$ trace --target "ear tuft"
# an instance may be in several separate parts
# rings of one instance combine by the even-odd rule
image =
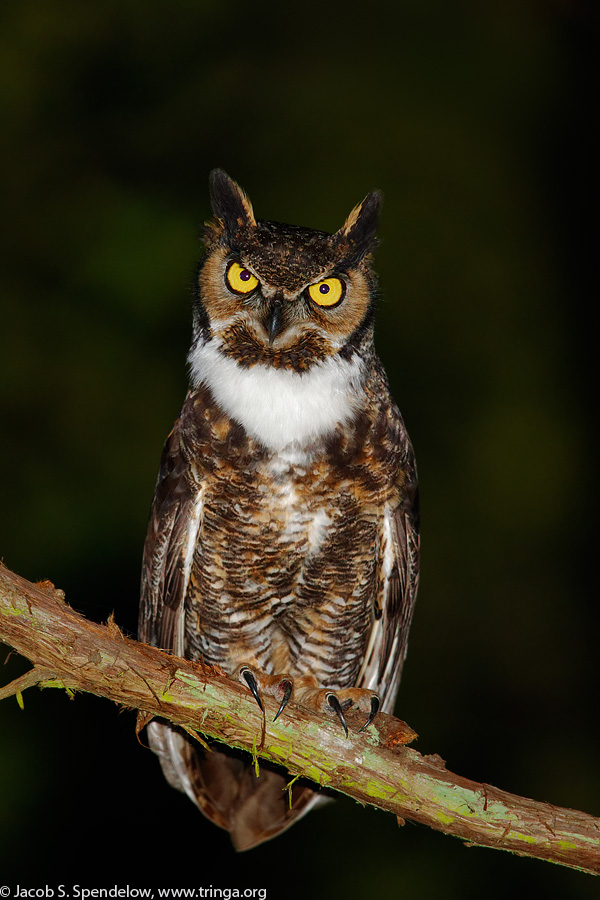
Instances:
[[[337,232],[336,237],[341,244],[346,244],[353,258],[360,259],[371,249],[375,241],[379,218],[379,214],[383,199],[380,191],[373,191],[368,194],[363,201],[353,209],[341,229]]]
[[[209,180],[210,198],[213,213],[223,224],[230,237],[245,227],[254,227],[256,222],[250,201],[238,184],[230,178],[223,169],[214,169],[210,174]]]

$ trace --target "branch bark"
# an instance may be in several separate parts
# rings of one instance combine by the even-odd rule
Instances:
[[[64,595],[49,582],[32,584],[2,566],[0,570],[0,640],[33,662],[33,669],[0,690],[0,699],[15,695],[21,703],[21,692],[34,685],[88,692],[138,710],[138,730],[156,715],[183,727],[202,743],[208,737],[285,767],[294,776],[301,776],[327,788],[396,814],[399,820],[409,819],[475,844],[534,857],[600,875],[600,818],[525,798],[450,773],[439,756],[423,756],[406,745],[417,735],[402,721],[380,713],[365,734],[356,733],[361,721],[348,716],[351,732],[347,740],[339,724],[290,702],[283,717],[273,724],[277,704],[266,696],[264,717],[248,692],[217,669],[188,661],[125,637],[111,618],[105,626],[88,621],[65,603]]]

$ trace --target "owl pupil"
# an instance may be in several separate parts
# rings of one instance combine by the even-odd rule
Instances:
[[[330,287],[326,284],[322,284],[321,286],[320,284],[319,290],[321,294],[326,294],[330,291]]]
[[[243,269],[239,274],[240,279],[245,282],[246,282],[251,278],[251,274],[248,269]]]

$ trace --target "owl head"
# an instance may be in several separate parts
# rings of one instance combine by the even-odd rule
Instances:
[[[250,367],[260,364],[302,373],[333,355],[351,356],[371,336],[375,302],[375,280],[370,265],[370,253],[374,245],[381,199],[379,192],[372,192],[354,208],[341,228],[335,234],[256,219],[249,199],[238,185],[222,170],[216,169],[210,175],[211,203],[215,218],[205,226],[204,236],[207,252],[199,271],[195,309],[195,340],[216,340],[222,353],[232,358],[240,365]]]

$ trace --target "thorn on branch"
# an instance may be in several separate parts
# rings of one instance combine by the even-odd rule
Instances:
[[[138,710],[136,720],[135,732],[138,743],[147,749],[147,745],[143,744],[140,738],[140,732],[155,718],[154,714],[146,711]]]
[[[26,673],[3,687],[0,687],[0,700],[8,698],[12,696],[16,696],[20,707],[23,708],[22,693],[28,688],[49,680],[56,678],[56,674],[46,669],[34,667]],[[21,700],[19,703],[19,696],[21,696]]]
[[[53,598],[61,602],[65,602],[65,592],[61,589],[56,588],[52,581],[45,579],[35,583],[36,587],[45,592],[51,594]]]
[[[111,637],[125,642],[125,637],[123,633],[115,621],[114,612],[111,612],[107,620],[106,626]]]
[[[199,733],[189,726],[185,725],[182,725],[181,728],[190,736],[195,740],[200,743],[203,748],[208,752],[212,752],[212,749],[207,743],[199,734]]]

